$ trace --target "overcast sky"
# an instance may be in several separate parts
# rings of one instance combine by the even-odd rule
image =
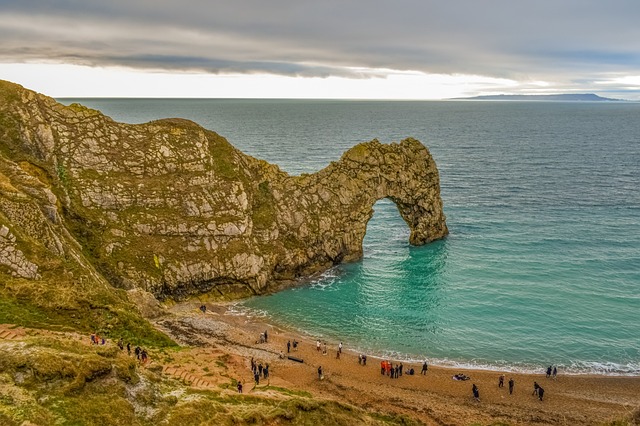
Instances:
[[[108,0],[0,1],[0,79],[11,80],[53,96],[316,97],[393,98],[428,99],[503,93],[527,93],[592,92],[609,97],[640,99],[640,0],[444,0],[380,0],[233,0]]]

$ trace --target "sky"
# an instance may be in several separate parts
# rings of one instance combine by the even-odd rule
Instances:
[[[9,80],[54,97],[144,97],[432,99],[498,94],[596,93],[606,97],[640,100],[640,0],[388,0],[226,0],[0,0],[0,79]]]

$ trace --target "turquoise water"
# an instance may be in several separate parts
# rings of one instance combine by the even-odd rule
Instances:
[[[223,135],[243,151],[275,163],[292,174],[319,170],[354,144],[374,138],[387,142],[413,136],[428,145],[440,169],[442,192],[450,237],[423,247],[408,246],[408,230],[391,201],[379,200],[367,229],[362,261],[337,267],[301,287],[244,301],[237,310],[269,316],[272,321],[370,353],[419,360],[426,358],[440,364],[533,371],[554,363],[563,371],[581,373],[640,374],[640,134],[640,104],[630,103],[289,101],[262,100],[80,100],[123,122],[141,122],[163,117],[187,117]]]

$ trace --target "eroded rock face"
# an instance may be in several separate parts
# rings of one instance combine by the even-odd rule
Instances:
[[[120,124],[96,111],[78,105],[64,106],[52,99],[7,82],[0,82],[0,153],[6,166],[35,179],[42,216],[71,232],[95,266],[113,285],[148,290],[160,298],[179,298],[198,293],[214,291],[225,294],[246,295],[265,292],[274,281],[295,279],[362,256],[362,243],[375,201],[390,197],[411,230],[410,242],[417,246],[443,237],[448,233],[442,208],[436,164],[426,148],[414,138],[387,145],[375,141],[359,144],[345,153],[340,160],[312,175],[290,176],[274,165],[243,154],[217,134],[187,120],[169,119],[138,125]],[[0,202],[0,219],[5,216],[8,230],[13,223]],[[30,262],[37,266],[37,260],[24,258],[22,270]],[[51,250],[63,250],[51,242]]]

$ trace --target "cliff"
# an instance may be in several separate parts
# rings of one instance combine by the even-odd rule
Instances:
[[[233,297],[263,293],[276,283],[295,279],[362,256],[362,242],[374,202],[385,197],[393,200],[411,231],[410,244],[420,245],[447,235],[436,164],[426,148],[414,138],[387,145],[375,140],[355,146],[338,160],[313,175],[291,176],[273,165],[244,154],[216,133],[187,120],[168,119],[137,125],[121,124],[98,112],[76,104],[65,106],[54,100],[8,82],[0,82],[0,275],[5,281],[36,282],[53,274],[67,276],[70,287],[89,281],[124,289],[142,288],[160,298],[180,299],[190,295],[210,292]]]

